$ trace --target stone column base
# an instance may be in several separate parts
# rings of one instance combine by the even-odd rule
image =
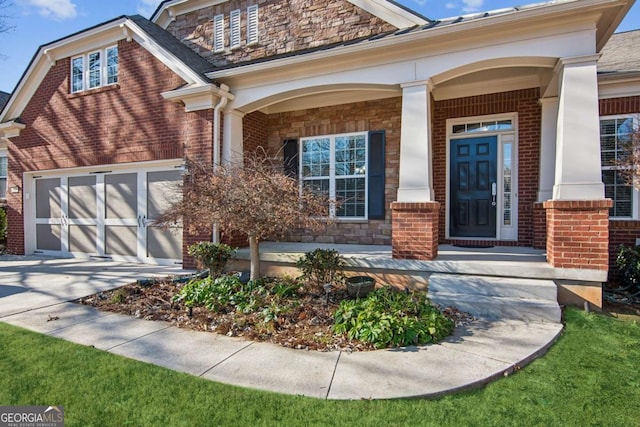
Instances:
[[[437,257],[438,249],[439,217],[440,202],[395,202],[391,204],[392,214],[392,255],[394,259],[404,259],[431,260]]]
[[[608,270],[609,210],[614,203],[610,200],[579,201],[555,200],[546,201],[543,205],[546,211],[547,229],[547,260],[550,265],[557,268],[567,268]]]

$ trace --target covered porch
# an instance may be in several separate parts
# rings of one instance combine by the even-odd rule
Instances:
[[[290,274],[296,276],[300,274],[294,263],[305,253],[318,248],[337,250],[345,259],[347,265],[346,270],[348,275],[368,275],[376,278],[378,284],[386,284],[435,293],[435,281],[440,293],[446,293],[450,296],[458,293],[461,300],[472,298],[514,299],[518,303],[539,299],[541,288],[555,287],[555,293],[551,297],[561,304],[584,306],[585,301],[596,309],[602,308],[602,284],[606,279],[606,271],[585,269],[554,268],[547,262],[545,251],[526,247],[465,247],[449,245],[439,245],[437,258],[431,261],[399,259],[392,258],[392,246],[369,245],[275,242],[261,242],[260,247],[261,269],[263,274]],[[249,248],[240,248],[231,268],[238,270],[249,269]],[[509,291],[517,288],[522,288],[514,294]]]

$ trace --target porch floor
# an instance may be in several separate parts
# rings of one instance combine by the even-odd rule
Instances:
[[[450,245],[440,245],[437,258],[431,261],[392,259],[392,246],[307,243],[283,242],[260,242],[260,257],[262,261],[285,264],[294,264],[305,252],[312,251],[317,248],[337,250],[345,259],[348,266],[357,269],[372,269],[390,272],[411,272],[421,274],[439,273],[537,279],[581,281],[579,282],[606,282],[607,271],[554,268],[547,263],[545,251],[522,247],[463,248]],[[240,248],[236,257],[241,260],[249,260],[249,248]]]

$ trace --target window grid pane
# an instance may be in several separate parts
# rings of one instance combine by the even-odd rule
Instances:
[[[367,158],[367,139],[366,134],[350,134],[327,137],[318,137],[303,139],[301,143],[301,175],[303,187],[318,192],[338,202],[337,210],[333,207],[328,207],[328,212],[332,215],[342,218],[366,218],[367,194],[367,180],[366,176]]]
[[[630,141],[630,136],[633,131],[633,118],[629,117],[605,119],[600,120],[600,135],[601,155],[602,179],[605,186],[605,197],[613,200],[613,206],[610,210],[610,216],[615,217],[632,217],[633,208],[632,197],[633,191],[632,186],[626,184],[615,163],[619,159],[623,152],[626,144]]]
[[[88,68],[89,74],[88,78],[89,84],[89,88],[95,88],[101,86],[101,60],[99,52],[95,52],[88,55]]]
[[[83,89],[84,65],[83,57],[79,57],[72,60],[72,92],[76,92],[84,90]]]
[[[303,142],[302,169],[303,177],[309,177],[330,176],[330,166],[331,162],[330,155],[330,146],[331,140],[328,138],[318,138],[309,140]]]
[[[107,50],[107,84],[114,84],[118,82],[118,71],[119,67],[118,48],[114,47]]]
[[[340,179],[336,179],[336,198],[340,204],[338,208],[337,215],[339,217],[365,217],[365,197],[366,193],[365,188],[365,178],[342,178]]]
[[[366,159],[365,155],[366,149],[364,135],[355,135],[353,136],[344,136],[336,137],[335,142],[335,147],[336,175],[342,176],[365,175]]]

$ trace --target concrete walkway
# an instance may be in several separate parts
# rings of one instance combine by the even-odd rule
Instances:
[[[382,399],[438,395],[479,386],[517,370],[546,351],[560,334],[563,325],[549,322],[529,323],[518,321],[478,321],[468,327],[457,329],[455,334],[439,345],[355,353],[337,352],[327,353],[287,349],[276,345],[175,328],[167,323],[141,320],[117,314],[100,312],[90,307],[73,304],[68,301],[100,291],[121,286],[142,276],[175,274],[180,271],[174,268],[96,261],[65,260],[27,257],[0,257],[0,321],[135,359],[220,382],[264,390],[328,399]]]

